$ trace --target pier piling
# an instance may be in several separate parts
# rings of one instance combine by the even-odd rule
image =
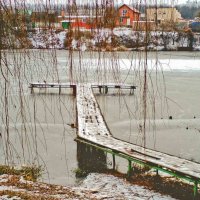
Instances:
[[[113,170],[115,170],[116,166],[115,156],[116,155],[112,154],[113,160]]]
[[[129,179],[131,176],[132,171],[132,167],[131,164],[132,164],[131,160],[128,160],[128,170],[127,175]]]

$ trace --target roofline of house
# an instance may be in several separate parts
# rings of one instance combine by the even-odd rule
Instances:
[[[145,9],[170,9],[168,8],[173,9],[177,9],[174,7],[150,7]]]
[[[124,6],[126,6],[133,11],[140,14],[141,12],[134,8],[134,9],[128,5],[127,4],[123,4],[117,9],[119,9]]]

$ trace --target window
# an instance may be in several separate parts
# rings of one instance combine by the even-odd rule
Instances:
[[[127,10],[122,10],[122,16],[126,16],[127,12]]]
[[[123,23],[123,18],[120,18],[120,23]]]

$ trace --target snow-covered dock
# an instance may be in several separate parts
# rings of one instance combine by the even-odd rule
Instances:
[[[77,109],[77,134],[78,136],[77,141],[104,151],[112,154],[113,158],[113,168],[115,168],[115,156],[119,156],[128,160],[128,172],[130,173],[132,169],[132,162],[147,166],[154,169],[158,172],[159,171],[165,172],[176,177],[184,179],[190,182],[194,183],[194,196],[196,196],[198,191],[198,186],[200,183],[200,163],[196,163],[191,161],[173,156],[153,150],[149,149],[139,146],[114,138],[111,133],[106,123],[102,114],[99,106],[95,98],[93,91],[95,88],[99,89],[99,92],[108,93],[108,88],[115,89],[129,89],[133,93],[136,87],[132,85],[120,84],[100,84],[96,83],[90,84],[79,83],[75,84],[67,83],[30,83],[31,93],[34,88],[59,88],[59,95],[61,92],[61,88],[73,88],[73,93],[76,97]]]
[[[76,95],[76,84],[66,83],[48,83],[45,81],[41,83],[39,82],[31,83],[29,84],[29,88],[31,88],[31,93],[35,92],[34,91],[34,88],[42,89],[43,87],[43,89],[52,88],[58,88],[59,90],[59,94],[61,94],[61,89],[64,88],[72,88],[73,90],[73,94]]]
[[[77,84],[77,103],[78,137],[78,141],[79,141],[103,150],[103,151],[111,153],[113,156],[119,156],[124,158],[128,160],[129,166],[128,170],[130,171],[132,167],[131,161],[141,164],[146,165],[159,171],[160,170],[177,177],[182,178],[194,183],[194,193],[196,196],[198,189],[198,185],[200,182],[200,164],[193,162],[187,160],[152,150],[148,149],[126,142],[120,140],[113,137],[104,119],[98,104],[95,98],[93,93],[91,84]]]

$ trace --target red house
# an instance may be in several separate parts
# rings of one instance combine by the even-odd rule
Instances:
[[[131,26],[131,28],[134,24],[135,23],[140,20],[140,12],[134,8],[125,4],[124,4],[118,8],[118,15],[119,19],[118,19],[116,24],[119,26]]]

